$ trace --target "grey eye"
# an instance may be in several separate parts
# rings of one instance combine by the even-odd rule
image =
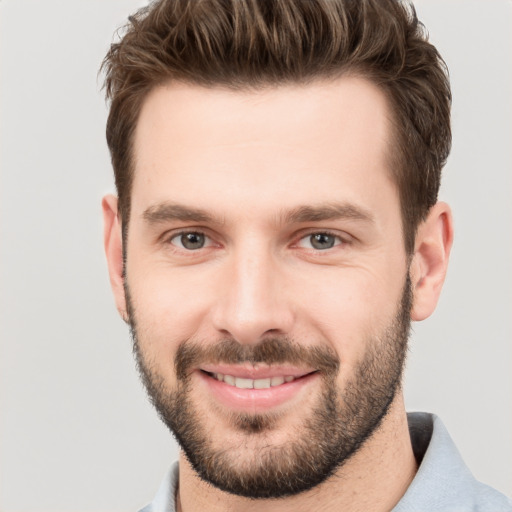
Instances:
[[[196,232],[190,232],[186,233],[183,233],[173,238],[177,241],[176,245],[180,245],[184,248],[188,250],[195,250],[200,249],[204,247],[206,242],[206,238],[204,234]]]
[[[314,249],[321,250],[329,249],[335,246],[337,242],[337,237],[326,233],[314,233],[316,234],[310,235],[309,240],[311,245]]]

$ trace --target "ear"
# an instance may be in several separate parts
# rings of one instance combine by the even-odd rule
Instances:
[[[122,235],[120,219],[118,212],[118,198],[112,195],[107,195],[102,199],[102,204],[104,227],[104,243],[111,285],[117,309],[119,313],[125,322],[127,321],[127,314],[124,288]]]
[[[445,277],[451,248],[453,240],[453,221],[450,208],[446,203],[440,202],[432,207],[426,220],[420,224],[416,235],[415,250],[411,265],[411,277],[414,297],[411,313],[411,319],[415,321],[424,320],[432,314],[437,304]]]

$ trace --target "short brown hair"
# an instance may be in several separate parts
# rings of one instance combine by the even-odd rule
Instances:
[[[113,165],[122,221],[125,228],[129,219],[131,186],[133,179],[133,137],[141,106],[149,91],[162,83],[177,81],[211,87],[220,85],[237,91],[292,83],[307,83],[313,80],[334,77],[349,73],[369,79],[386,93],[393,113],[394,142],[392,146],[390,163],[400,196],[406,251],[412,254],[417,227],[437,200],[441,171],[451,147],[450,111],[451,95],[446,66],[418,20],[413,6],[401,0],[157,0],[131,16],[121,39],[112,45],[102,64],[102,69],[106,72],[105,85],[107,98],[111,103],[106,132]]]

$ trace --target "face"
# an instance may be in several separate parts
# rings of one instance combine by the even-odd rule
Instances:
[[[399,385],[407,339],[411,298],[398,195],[388,164],[390,126],[385,98],[376,87],[361,79],[346,78],[304,86],[284,86],[257,92],[236,92],[175,84],[153,90],[143,106],[135,136],[135,173],[126,251],[126,306],[132,328],[139,367],[149,393],[162,418],[177,437],[191,465],[201,477],[227,492],[258,498],[276,497],[299,493],[322,482],[363,446],[385,416]]]

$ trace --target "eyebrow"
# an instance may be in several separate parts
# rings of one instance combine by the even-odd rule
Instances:
[[[148,207],[143,213],[144,220],[150,224],[156,224],[171,221],[180,221],[203,222],[220,224],[221,222],[202,209],[198,208],[194,208],[174,203],[166,202]]]
[[[288,224],[297,224],[309,222],[318,222],[330,220],[348,219],[373,223],[374,219],[373,215],[367,210],[361,207],[347,203],[329,203],[315,206],[310,205],[297,207],[289,211],[283,212],[280,216],[281,222]],[[213,216],[203,209],[181,205],[176,203],[164,202],[159,204],[148,207],[143,213],[144,220],[150,224],[157,224],[172,221],[201,222],[215,224],[223,224],[222,220]]]
[[[364,221],[370,223],[374,223],[374,216],[367,210],[359,206],[348,203],[329,203],[316,206],[300,206],[284,214],[284,219],[286,223],[293,223],[316,222],[331,220],[347,219],[360,221]]]

